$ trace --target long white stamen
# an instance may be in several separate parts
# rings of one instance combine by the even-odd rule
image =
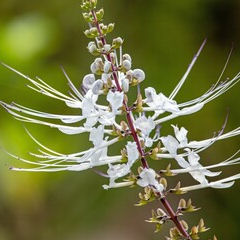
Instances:
[[[207,184],[202,184],[194,185],[186,187],[180,188],[181,191],[186,192],[197,190],[198,190],[211,187],[212,188],[228,188],[232,186],[235,182],[235,180],[236,180],[240,179],[240,174],[239,174],[226,178],[222,179],[217,181],[211,182]]]
[[[186,80],[188,76],[196,62],[199,56],[205,45],[207,40],[205,39],[197,53],[194,57],[188,68],[186,72],[176,87],[171,94],[170,93],[169,99],[174,99],[174,98],[177,94]]]

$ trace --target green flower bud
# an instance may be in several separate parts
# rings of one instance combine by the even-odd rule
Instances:
[[[91,35],[90,29],[89,31],[88,29],[84,31],[84,34],[87,36],[85,37],[92,38],[93,38],[92,33]]]
[[[106,35],[108,32],[108,27],[106,25],[102,24],[100,24],[100,28],[101,28],[103,34]]]
[[[120,48],[118,47],[122,46],[123,42],[123,39],[120,37],[113,39],[113,43],[112,44],[113,48]]]
[[[82,14],[85,21],[88,22],[92,22],[93,20],[92,15],[89,13],[84,13]]]
[[[98,35],[98,31],[96,27],[92,27],[90,30],[91,35],[95,37],[99,36]]]
[[[100,9],[100,10],[96,12],[96,16],[98,21],[101,21],[103,19],[104,13],[104,9]]]
[[[113,31],[115,26],[115,24],[114,23],[110,23],[107,28],[107,33],[109,33]]]
[[[97,0],[89,0],[91,9],[92,9],[96,8],[97,4]]]

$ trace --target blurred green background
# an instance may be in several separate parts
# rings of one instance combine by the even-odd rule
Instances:
[[[116,22],[116,29],[110,37],[122,36],[125,40],[124,50],[133,56],[134,67],[144,68],[147,76],[144,86],[152,86],[168,95],[178,82],[204,38],[208,36],[208,43],[189,78],[177,97],[180,102],[199,96],[217,80],[233,43],[235,48],[229,65],[224,77],[233,77],[240,69],[240,2],[232,0],[197,0],[193,1],[153,0],[99,0],[99,5],[105,8],[105,22]],[[133,205],[137,200],[138,189],[125,189],[104,191],[101,186],[107,181],[90,171],[78,173],[19,173],[8,171],[9,166],[22,166],[20,162],[9,157],[1,150],[0,158],[0,240],[111,240],[151,240],[164,239],[163,235],[153,234],[154,226],[144,222],[150,215],[150,210],[158,204],[136,209]],[[37,75],[56,88],[67,93],[67,85],[59,66],[63,64],[75,85],[79,87],[83,76],[89,72],[89,66],[93,58],[87,53],[86,46],[88,41],[82,33],[86,26],[81,17],[80,1],[72,0],[0,0],[0,60],[33,77]],[[202,238],[206,239],[216,233],[219,239],[227,239],[236,240],[240,239],[240,206],[239,182],[233,188],[225,190],[205,190],[189,194],[195,205],[203,207],[200,212],[187,216],[187,220],[193,224],[203,217],[212,230]],[[211,137],[223,124],[228,108],[231,110],[226,131],[236,128],[239,124],[239,86],[236,87],[205,107],[202,111],[193,116],[183,117],[172,122],[186,127],[190,132],[189,139],[201,139]],[[0,66],[0,99],[9,102],[14,101],[20,104],[40,110],[55,113],[78,113],[69,109],[62,103],[36,94],[26,87],[27,81]],[[0,145],[9,151],[23,157],[27,157],[29,151],[34,151],[37,147],[26,134],[22,123],[18,122],[2,109],[0,109]],[[68,153],[84,149],[88,146],[85,136],[66,136],[53,129],[25,124],[32,134],[48,146],[59,151]],[[223,142],[219,142],[202,154],[202,163],[216,162],[226,159],[239,148],[239,137]],[[240,166],[225,169],[226,176],[239,172]],[[191,178],[185,178],[183,184],[192,184]],[[159,168],[167,164],[159,162],[153,165]],[[167,127],[162,129],[164,134],[171,133]],[[171,198],[175,205],[177,199]],[[115,152],[119,151],[116,145]]]

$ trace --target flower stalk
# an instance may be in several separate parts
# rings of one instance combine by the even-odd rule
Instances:
[[[126,110],[126,116],[127,122],[133,138],[136,143],[140,156],[141,161],[143,168],[147,168],[148,170],[149,166],[145,155],[144,149],[142,149],[141,144],[134,125],[134,122],[132,118],[132,111],[128,106],[126,101],[124,98],[123,103],[123,104]],[[185,229],[182,224],[179,220],[177,215],[166,198],[166,197],[162,196],[160,192],[156,192],[161,202],[168,213],[171,219],[178,229],[179,231],[186,239],[191,240],[191,238],[187,231]],[[111,61],[111,65],[113,73],[113,77],[116,84],[117,90],[117,91],[122,92],[121,86],[120,86],[117,74],[116,73],[116,67],[112,61],[110,54],[106,54],[107,58],[110,63]],[[95,10],[93,9],[91,12],[93,17],[95,26],[96,26],[101,40],[103,45],[104,45],[108,44],[100,28],[99,23],[97,19]]]

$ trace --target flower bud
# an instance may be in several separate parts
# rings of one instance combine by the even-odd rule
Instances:
[[[103,62],[102,58],[96,58],[94,62],[99,66],[100,69],[102,65],[103,67]]]
[[[107,73],[110,71],[112,65],[110,61],[106,60],[104,64],[104,72]]]
[[[87,36],[85,37],[92,38],[93,38],[92,33],[91,35],[90,29],[89,31],[88,29],[84,31],[84,34]]]
[[[132,65],[131,63],[132,62],[128,60],[124,60],[122,64],[122,65],[124,69],[124,70],[129,71],[130,70]]]
[[[101,21],[104,15],[104,9],[103,8],[101,9],[100,10],[96,12],[96,16],[98,21]]]
[[[123,39],[120,37],[113,39],[112,47],[113,46],[115,48],[120,48],[118,47],[122,46],[123,42]]]
[[[83,82],[83,86],[88,89],[90,89],[91,88],[93,83],[95,82],[95,78],[94,74],[89,74],[85,76],[84,75]]]
[[[107,33],[109,33],[113,31],[115,26],[115,24],[114,23],[110,23],[107,28]]]
[[[103,62],[102,58],[96,58],[94,62],[92,63],[90,68],[92,72],[92,73],[100,75],[103,70],[104,65]]]
[[[111,45],[109,44],[105,44],[104,47],[105,52],[109,52],[111,49]]]
[[[133,77],[139,81],[140,82],[144,81],[145,79],[145,74],[143,70],[139,69],[135,69],[134,71],[133,69]]]
[[[91,54],[95,56],[98,56],[100,53],[95,43],[96,42],[90,42],[88,45],[88,49]]]
[[[109,78],[110,78],[110,74],[104,73],[103,73],[101,77],[102,81],[106,84]]]
[[[88,13],[83,13],[83,17],[86,22],[92,22],[92,20],[93,20],[91,15]]]
[[[92,36],[97,37],[98,35],[98,31],[96,27],[92,27],[91,29],[90,27],[90,32]]]
[[[124,54],[123,56],[123,60],[127,60],[131,62],[132,62],[132,59],[130,55],[128,54]]]
[[[102,24],[101,27],[102,32],[105,36],[108,32],[108,27],[106,25]]]
[[[94,9],[97,5],[97,0],[89,0],[91,10],[92,9]]]
[[[103,81],[102,80],[99,80],[95,81],[92,87],[92,90],[93,94],[98,95],[99,95],[100,90],[102,90],[103,86]]]
[[[122,89],[126,94],[129,90],[129,80],[126,78],[125,77],[122,81]]]
[[[97,44],[98,48],[103,48],[103,44],[101,40],[97,40]]]
[[[163,210],[160,208],[158,208],[156,212],[157,212],[157,215],[161,217],[166,216],[167,216],[167,215],[164,210]]]
[[[116,57],[117,58],[115,53],[113,52],[111,52],[110,55],[111,60],[114,65],[116,61]]]
[[[93,62],[90,67],[91,72],[94,74],[96,74],[98,72],[98,68],[96,63],[94,62]]]
[[[134,71],[130,70],[128,72],[127,70],[126,77],[127,78],[128,78],[131,83],[133,76],[133,72]]]

